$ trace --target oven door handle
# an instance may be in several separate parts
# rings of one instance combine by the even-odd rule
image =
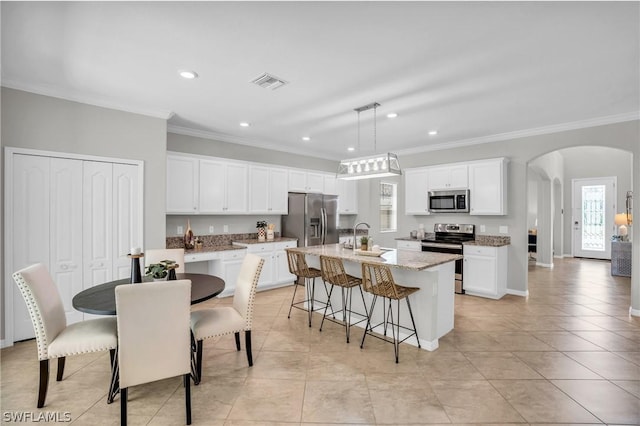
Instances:
[[[442,248],[451,249],[457,249],[461,251],[463,249],[462,245],[453,244],[439,243],[433,243],[423,242],[422,247]]]

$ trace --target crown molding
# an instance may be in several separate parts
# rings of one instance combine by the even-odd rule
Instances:
[[[77,95],[73,95],[61,89],[49,86],[26,84],[11,80],[7,80],[3,79],[1,83],[2,87],[29,92],[35,94],[59,98],[64,100],[87,104],[90,105],[105,108],[132,113],[167,120],[174,115],[174,111],[162,110],[151,110],[136,108],[123,104],[108,102],[100,99]]]
[[[479,137],[448,142],[410,149],[394,151],[397,155],[407,155],[425,152],[457,148],[507,140],[560,132],[623,122],[636,120],[640,120],[640,110],[626,113],[590,119],[564,123],[536,128]]]
[[[287,146],[284,147],[274,142],[259,141],[254,139],[210,131],[199,130],[175,125],[168,125],[167,130],[170,133],[178,134],[223,142],[248,146],[276,151],[289,153],[334,161],[340,161],[333,157],[315,153],[311,156],[308,149],[300,148],[294,148]]]

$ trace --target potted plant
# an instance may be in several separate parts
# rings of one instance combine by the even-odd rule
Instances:
[[[368,250],[369,237],[367,236],[362,236],[360,239],[361,246],[361,250],[366,251]]]
[[[256,227],[258,230],[258,240],[261,241],[265,241],[266,237],[266,234],[267,222],[263,220],[259,221],[257,221]]]
[[[155,280],[161,280],[166,278],[169,272],[169,269],[177,268],[178,266],[175,261],[171,260],[163,260],[158,263],[151,264],[146,267],[145,274],[147,276],[151,276]]]

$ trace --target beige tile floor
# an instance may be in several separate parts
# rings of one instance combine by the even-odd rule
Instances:
[[[530,266],[530,297],[507,296],[498,301],[468,296],[456,296],[455,329],[441,340],[438,351],[428,352],[402,344],[399,365],[394,362],[392,345],[370,338],[362,351],[357,344],[362,330],[354,327],[351,344],[345,344],[342,327],[328,321],[319,333],[320,316],[315,315],[312,329],[307,326],[305,312],[294,310],[291,320],[287,318],[292,287],[258,293],[254,332],[254,366],[248,369],[244,352],[235,352],[233,338],[212,339],[205,343],[204,377],[201,385],[192,388],[193,425],[390,424],[640,424],[640,318],[629,316],[630,279],[610,276],[610,264],[602,261],[569,259],[557,260],[553,270]],[[109,374],[107,354],[68,357],[64,381],[56,383],[53,370],[46,405],[41,412],[68,413],[73,425],[119,425],[119,399],[107,406],[105,396]],[[1,351],[1,398],[2,422],[8,423],[7,413],[38,412],[35,408],[38,368],[34,341],[27,341]],[[130,389],[129,420],[132,425],[183,425],[183,391],[178,378]],[[231,303],[231,298],[206,302],[210,305]]]

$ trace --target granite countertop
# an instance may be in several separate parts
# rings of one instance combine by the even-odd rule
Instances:
[[[465,245],[489,246],[490,247],[499,247],[503,246],[510,245],[510,237],[506,236],[496,236],[480,235],[476,235],[476,240],[463,243]]]
[[[392,267],[418,271],[424,270],[435,266],[463,258],[462,255],[425,252],[417,252],[393,249],[384,251],[382,255],[378,257],[372,256],[357,255],[350,249],[343,248],[338,244],[320,246],[302,247],[295,248],[289,250],[301,252],[308,255],[318,256],[323,255],[338,257],[344,260],[360,263],[372,263],[385,264]]]
[[[267,240],[261,241],[256,238],[256,239],[251,238],[247,239],[233,240],[233,243],[244,244],[256,244],[273,243],[282,242],[293,241],[297,241],[297,239],[296,238],[284,237],[276,237],[272,240]]]
[[[499,247],[507,245],[510,245],[510,237],[506,236],[498,236],[480,235],[476,235],[476,239],[473,241],[464,242],[463,245],[475,245],[480,246]],[[422,241],[416,238],[406,237],[399,237],[394,240],[401,241],[415,241],[417,242]]]
[[[215,252],[233,250],[240,250],[245,248],[241,246],[227,245],[218,245],[216,246],[212,246],[204,247],[200,249],[191,249],[185,250],[185,255],[190,254],[204,253],[211,252]]]

